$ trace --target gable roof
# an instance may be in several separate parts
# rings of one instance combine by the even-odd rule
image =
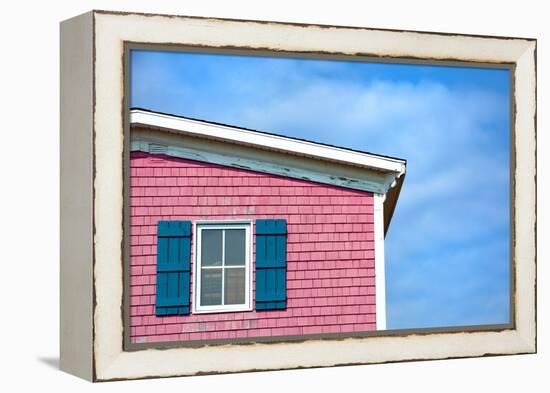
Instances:
[[[277,134],[159,112],[133,107],[130,111],[131,139],[131,150],[165,154],[183,158],[199,160],[297,178],[349,188],[385,194],[384,210],[385,232],[389,226],[406,170],[406,161],[402,159],[285,136]]]

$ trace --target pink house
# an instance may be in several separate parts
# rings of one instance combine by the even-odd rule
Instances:
[[[171,344],[281,340],[326,336],[347,336],[385,329],[384,237],[394,211],[405,172],[404,160],[219,124],[137,109],[131,111],[129,232],[130,240],[127,292],[127,343],[130,348]]]

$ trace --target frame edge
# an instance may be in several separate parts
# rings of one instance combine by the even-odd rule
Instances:
[[[93,360],[93,175],[93,73],[93,12],[89,12],[60,23],[60,321],[60,369],[76,376],[90,381],[94,380]]]

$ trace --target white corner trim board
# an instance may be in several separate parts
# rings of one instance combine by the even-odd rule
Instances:
[[[375,264],[375,284],[376,318],[376,330],[386,330],[386,301],[385,278],[384,225],[384,206],[385,194],[380,194],[374,193],[374,242]]]

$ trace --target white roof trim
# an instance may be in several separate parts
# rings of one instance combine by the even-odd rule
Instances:
[[[130,122],[135,125],[151,126],[183,132],[192,135],[213,138],[224,141],[271,149],[301,155],[374,169],[375,170],[396,173],[398,177],[405,173],[405,160],[386,157],[334,147],[296,139],[238,128],[164,114],[135,109],[130,111]]]

